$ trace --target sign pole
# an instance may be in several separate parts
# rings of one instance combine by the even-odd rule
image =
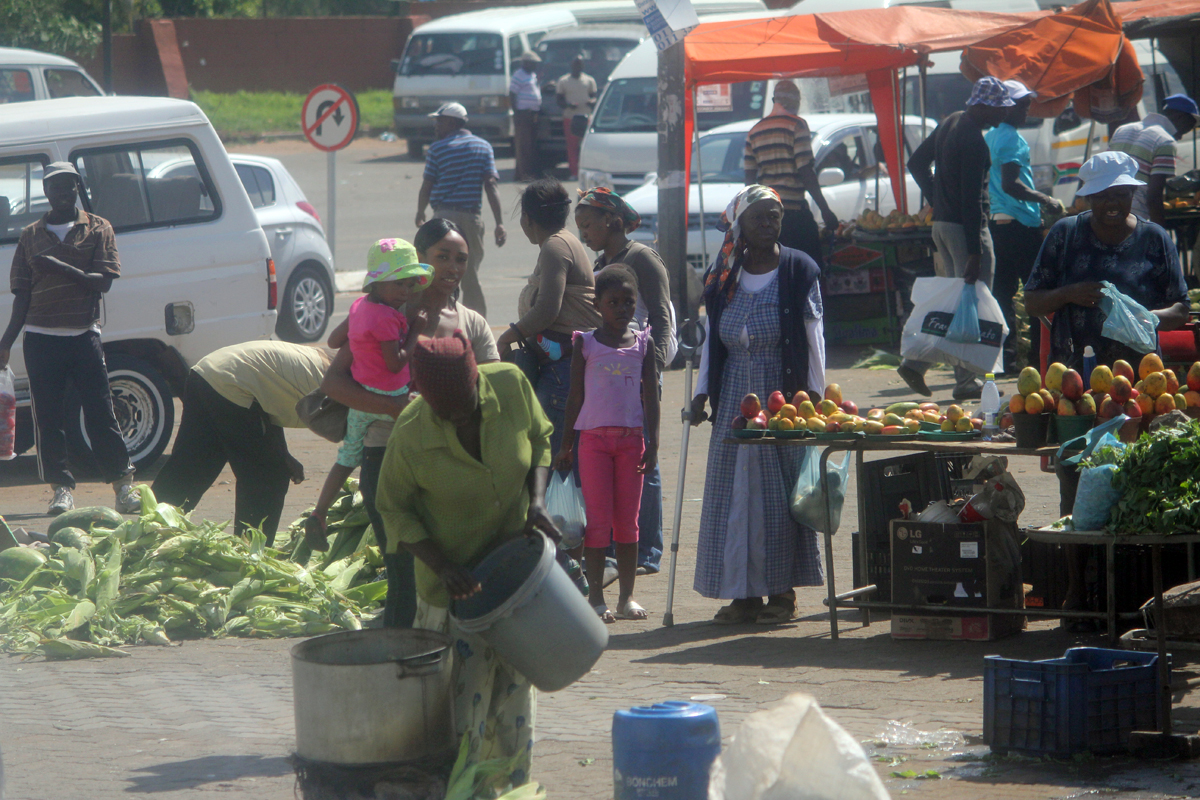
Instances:
[[[327,154],[327,196],[328,200],[327,215],[327,239],[331,254],[336,257],[336,150],[329,150]]]

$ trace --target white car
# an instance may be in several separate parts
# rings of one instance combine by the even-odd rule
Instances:
[[[274,158],[230,153],[230,159],[249,197],[261,227],[266,234],[280,287],[276,334],[285,341],[307,343],[321,340],[334,310],[335,280],[332,254],[328,245],[319,215],[282,162]],[[196,174],[192,162],[171,161],[159,164],[147,173],[152,179]]]
[[[878,149],[877,123],[874,114],[813,114],[805,116],[811,130],[816,169],[824,197],[840,220],[856,219],[868,206],[885,214],[895,207],[890,181]],[[693,152],[688,203],[687,260],[701,275],[722,245],[725,236],[717,227],[721,214],[736,194],[744,188],[743,155],[746,135],[758,120],[749,119],[717,127],[700,137],[699,152]],[[658,186],[653,174],[646,183],[623,196],[642,217],[642,225],[631,234],[629,238],[653,245],[657,238]],[[906,159],[922,140],[921,117],[905,117]],[[921,193],[913,178],[907,174],[907,203],[911,213],[919,208]],[[700,188],[696,179],[703,166],[704,238],[700,235]],[[809,203],[820,225],[820,212]],[[928,121],[926,130],[931,133],[935,125]]]

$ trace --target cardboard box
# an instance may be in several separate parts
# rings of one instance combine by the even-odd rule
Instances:
[[[891,621],[891,638],[901,640],[932,640],[989,641],[1013,635],[1023,629],[1023,616],[989,614],[970,616],[893,614]]]
[[[945,524],[894,519],[891,523],[892,568],[892,602],[931,606],[931,611],[896,613],[892,619],[892,637],[898,639],[918,639],[988,641],[1010,635],[1022,629],[1025,623],[1024,616],[986,614],[984,609],[1023,608],[1023,587],[1021,583],[1020,556],[1012,526],[993,521],[980,524]]]

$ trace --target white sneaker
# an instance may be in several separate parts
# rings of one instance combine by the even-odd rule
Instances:
[[[69,488],[65,486],[53,486],[54,496],[47,513],[55,516],[72,510],[75,508],[72,494]]]
[[[116,497],[115,504],[117,512],[123,514],[139,514],[141,510],[141,503],[140,494],[132,484],[132,476],[115,483],[114,488]]]

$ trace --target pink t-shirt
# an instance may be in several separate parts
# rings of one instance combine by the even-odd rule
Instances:
[[[627,348],[617,349],[609,347],[596,340],[593,332],[575,334],[575,347],[580,348],[586,363],[584,383],[585,389],[584,401],[575,425],[576,430],[589,430],[602,427],[642,428],[643,424],[642,389],[642,370],[650,334],[648,329],[635,332],[636,342]]]
[[[385,363],[381,347],[382,342],[403,340],[407,337],[408,323],[403,313],[386,305],[374,302],[365,295],[354,301],[349,312],[349,343],[353,356],[352,375],[357,382],[366,387],[384,392],[394,392],[406,386],[411,379],[408,364],[398,373],[391,372]]]

